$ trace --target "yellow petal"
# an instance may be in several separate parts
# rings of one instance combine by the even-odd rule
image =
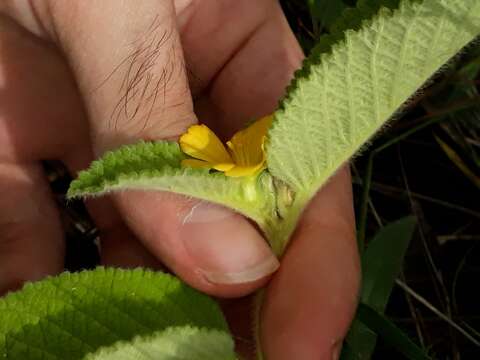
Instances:
[[[232,163],[222,163],[220,164],[213,164],[212,168],[216,170],[224,172],[228,171],[236,166]]]
[[[185,134],[181,136],[179,141],[182,151],[186,154],[197,159],[203,160],[212,164],[232,164],[232,159],[222,143],[214,133],[205,125],[192,125]]]
[[[273,117],[272,115],[268,115],[255,122],[245,129],[237,132],[227,144],[229,148],[235,163],[240,167],[256,167],[263,164],[265,160],[265,155],[263,147],[267,132],[271,124]]]
[[[225,172],[225,175],[229,177],[236,177],[251,176],[255,175],[259,172],[265,168],[264,164],[263,162],[253,166],[234,166],[232,169]]]

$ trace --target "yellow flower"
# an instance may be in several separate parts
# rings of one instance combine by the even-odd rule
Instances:
[[[224,172],[226,176],[237,177],[255,175],[265,168],[266,156],[264,146],[266,135],[272,121],[272,116],[270,115],[258,120],[243,130],[236,133],[227,143],[227,147],[225,147],[216,135],[206,125],[194,125],[189,128],[185,134],[181,136],[179,141],[182,151],[195,159],[186,159],[182,161],[182,166],[197,168],[206,168],[213,169]]]

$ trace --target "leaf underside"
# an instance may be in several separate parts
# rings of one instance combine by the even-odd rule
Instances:
[[[269,133],[269,141],[267,145],[267,164],[272,175],[286,182],[297,192],[311,195],[377,131],[389,119],[395,116],[418,89],[422,87],[437,71],[480,33],[480,2],[476,0],[440,0],[417,3],[405,3],[395,12],[383,8],[373,20],[366,23],[358,32],[348,31],[343,42],[333,46],[331,53],[307,59],[302,70],[298,72],[279,108],[275,114],[275,119]]]
[[[158,190],[174,192],[228,206],[240,212],[261,224],[268,218],[272,217],[275,210],[275,198],[273,192],[269,190],[270,178],[266,173],[256,179],[246,178],[230,178],[221,173],[209,173],[209,169],[201,169],[185,168],[181,166],[181,161],[186,158],[176,142],[158,141],[160,142],[142,142],[132,145],[128,145],[106,154],[99,160],[92,162],[90,168],[80,173],[77,179],[73,181],[67,194],[69,198],[84,196],[100,195],[109,192],[128,189],[139,190]]]
[[[22,291],[10,294],[0,300],[0,358],[28,360],[51,359],[82,359],[89,354],[94,354],[104,347],[114,347],[121,341],[124,347],[136,337],[144,338],[143,343],[149,338],[165,343],[171,340],[167,347],[173,348],[178,345],[174,335],[165,337],[166,332],[171,326],[190,335],[192,344],[197,341],[192,339],[197,336],[201,339],[210,336],[218,336],[218,332],[228,333],[228,327],[217,304],[211,299],[183,284],[177,279],[169,275],[140,269],[136,270],[100,269],[73,274],[68,273],[33,284],[27,284]],[[233,352],[233,341],[228,342],[224,339],[221,346],[225,352]],[[174,359],[171,357],[158,357],[158,359]],[[155,336],[164,331],[163,336]]]

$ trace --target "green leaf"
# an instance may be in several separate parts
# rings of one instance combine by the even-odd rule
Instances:
[[[103,348],[99,351],[86,357],[85,360],[196,360],[202,360],[206,359],[215,360],[234,360],[236,357],[233,351],[234,346],[232,338],[226,333],[218,330],[209,330],[192,327],[170,327],[165,330],[146,337],[136,337],[132,342],[123,342],[117,343],[111,347]]]
[[[480,3],[476,0],[440,0],[436,1],[424,1],[420,4],[403,3],[398,10],[393,12],[383,8],[371,22],[365,23],[359,32],[348,31],[343,42],[333,47],[331,53],[311,57],[305,62],[303,70],[298,73],[280,107],[276,112],[267,147],[268,170],[276,177],[282,180],[307,199],[344,163],[389,119],[401,111],[406,102],[446,63],[480,33]]]
[[[428,360],[431,358],[426,355],[424,351],[408,338],[402,331],[386,318],[365,304],[360,303],[357,312],[357,316],[359,320],[375,333],[380,334],[384,342],[392,347],[408,359],[413,360]],[[370,358],[356,357],[356,359],[368,359]]]
[[[381,312],[384,311],[395,282],[401,270],[404,258],[414,231],[416,224],[416,220],[414,216],[409,216],[392,223],[382,228],[370,242],[362,258],[362,265],[363,281],[361,295],[361,301],[366,304]]]
[[[152,336],[171,327],[195,327],[207,330],[228,332],[228,327],[217,304],[211,299],[189,287],[170,275],[139,269],[135,270],[101,269],[73,274],[68,273],[33,284],[27,284],[22,291],[9,294],[0,301],[0,358],[28,360],[51,359],[84,359],[85,355],[97,352],[100,348],[112,346],[120,341],[132,341],[136,336],[145,337]],[[209,336],[201,330],[201,336]]]
[[[347,8],[332,26],[332,30],[331,33],[343,33],[348,30],[359,30],[365,20],[370,20],[377,14],[382,7],[392,10],[398,9],[401,2],[400,0],[358,0],[355,7]]]
[[[401,219],[388,225],[381,229],[369,243],[367,248],[362,257],[362,271],[363,277],[361,293],[361,301],[381,313],[385,312],[384,311],[393,288],[395,280],[398,276],[402,268],[403,260],[407,250],[415,228],[416,222],[415,218],[410,216]],[[356,355],[350,359],[370,359],[375,347],[377,335],[356,319],[352,324],[347,338],[352,354]]]
[[[240,178],[229,178],[220,173],[210,173],[205,169],[182,168],[181,162],[185,157],[178,144],[174,142],[159,141],[160,142],[142,142],[132,145],[128,145],[106,154],[99,160],[93,162],[89,169],[80,173],[77,179],[73,181],[67,194],[69,198],[84,196],[99,195],[114,191],[129,189],[146,190],[160,190],[173,192],[199,198],[230,207],[251,218],[263,227],[265,223],[275,216],[275,196],[271,177],[266,172],[257,178],[246,177]]]

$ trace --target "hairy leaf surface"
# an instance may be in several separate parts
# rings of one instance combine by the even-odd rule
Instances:
[[[85,360],[198,360],[235,360],[234,345],[232,338],[225,332],[221,331],[187,327],[170,327],[165,330],[146,337],[138,337],[130,342],[121,342],[86,357]]]
[[[148,337],[173,326],[178,328],[193,327],[224,332],[228,332],[228,328],[219,308],[213,300],[189,287],[170,275],[143,270],[100,269],[73,274],[68,273],[33,284],[27,284],[22,291],[10,294],[0,300],[0,358],[28,360],[51,359],[82,359],[88,354],[96,353],[102,347],[114,346],[119,341],[131,341],[135,336]],[[197,330],[196,334],[202,337],[209,336],[202,330]],[[169,340],[164,337],[162,341],[176,342],[175,337],[170,335]],[[185,330],[191,338],[197,336],[190,330]],[[171,347],[178,346],[171,342]]]
[[[480,33],[480,3],[476,0],[441,0],[418,3],[405,3],[393,12],[383,8],[373,20],[367,23],[358,32],[348,31],[344,41],[334,46],[331,52],[307,60],[302,71],[298,73],[279,109],[275,114],[275,120],[269,134],[269,143],[267,149],[269,172],[287,183],[298,192],[312,194],[346,161],[389,119],[397,113],[409,98],[448,61]]]
[[[260,225],[273,216],[275,209],[275,198],[272,186],[271,178],[268,174],[264,174],[258,178],[235,178],[227,177],[222,173],[211,173],[206,169],[182,168],[181,161],[186,158],[176,142],[158,141],[160,142],[141,142],[137,144],[125,146],[117,150],[108,153],[101,159],[93,162],[88,170],[81,172],[76,180],[72,182],[68,194],[69,198],[81,196],[98,195],[117,190],[133,189],[142,190],[158,190],[169,191],[210,201],[228,206],[257,221]]]

